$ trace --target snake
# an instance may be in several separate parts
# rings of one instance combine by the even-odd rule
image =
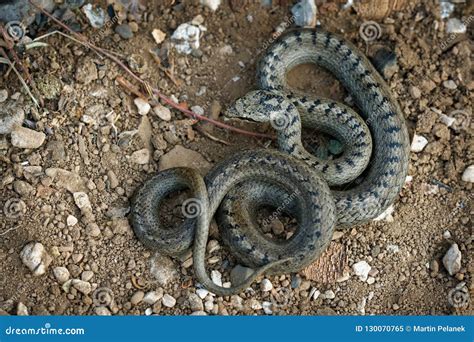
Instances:
[[[389,87],[370,62],[356,47],[338,35],[321,29],[295,29],[282,34],[266,51],[257,68],[257,89],[246,94],[227,109],[226,117],[269,123],[276,130],[278,149],[258,149],[239,152],[220,162],[203,178],[196,170],[189,168],[173,168],[159,172],[138,189],[132,200],[131,221],[137,237],[148,247],[170,255],[180,255],[192,247],[194,269],[198,282],[215,294],[225,296],[245,291],[259,275],[297,272],[315,260],[329,245],[336,225],[342,229],[367,222],[381,214],[395,201],[405,182],[408,168],[409,140],[403,114],[397,101],[391,94]],[[352,98],[358,111],[335,101],[297,92],[288,85],[285,75],[294,67],[311,62],[329,71],[341,82]],[[214,217],[217,221],[221,238],[239,262],[254,269],[252,274],[238,284],[226,287],[214,283],[206,272],[205,257],[210,224]],[[196,216],[187,218],[179,227],[164,227],[158,216],[164,201],[172,192],[189,189],[195,206]],[[263,207],[271,207],[296,219],[298,226],[293,236],[284,241],[273,239],[263,234],[257,216]],[[344,146],[344,153],[329,160],[318,158],[304,149],[301,139],[302,127],[310,127],[337,138]]]

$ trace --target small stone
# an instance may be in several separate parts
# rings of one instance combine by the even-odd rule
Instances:
[[[120,183],[119,180],[114,171],[110,170],[107,173],[108,178],[109,180],[109,184],[111,189],[114,189],[118,187]]]
[[[198,295],[194,293],[190,293],[188,297],[188,300],[190,308],[193,311],[202,311],[204,310],[204,306],[202,300]]]
[[[171,110],[166,107],[160,104],[157,104],[153,109],[154,113],[161,119],[165,121],[170,121],[171,119]]]
[[[88,210],[92,210],[92,208],[88,195],[84,192],[75,192],[74,194],[73,192],[73,196],[75,203],[80,210],[83,211]]]
[[[89,281],[93,278],[94,274],[92,271],[88,270],[84,271],[81,275],[81,280],[89,282],[87,281]]]
[[[145,311],[145,315],[148,316],[149,316],[153,313],[153,309],[151,308],[147,308]]]
[[[196,26],[204,24],[204,20],[205,20],[203,16],[200,14],[196,16],[192,19],[191,24],[196,25]]]
[[[358,276],[360,280],[365,282],[367,280],[369,272],[370,272],[371,268],[371,266],[365,261],[361,261],[357,263],[355,263],[352,267],[354,272],[356,276]]]
[[[20,257],[24,265],[28,267],[32,271],[34,276],[39,276],[44,274],[52,259],[48,254],[42,244],[38,242],[30,242],[23,248],[20,254]]]
[[[414,152],[421,152],[425,147],[428,143],[428,141],[425,137],[421,136],[415,134],[412,141],[411,147],[411,151]]]
[[[17,315],[20,316],[27,316],[29,315],[28,310],[28,308],[21,302],[19,302],[17,306]]]
[[[100,228],[99,227],[96,223],[91,223],[87,225],[85,231],[87,235],[92,237],[96,237],[100,236],[101,232]]]
[[[446,269],[451,276],[453,276],[460,271],[461,267],[461,260],[462,256],[458,246],[456,243],[453,243],[443,258],[443,264]]]
[[[456,83],[452,80],[447,80],[443,82],[443,86],[448,89],[453,90],[457,89],[457,87]]]
[[[158,253],[150,261],[151,266],[150,271],[157,281],[158,284],[163,287],[167,285],[178,277],[178,273],[175,265],[172,259],[167,256],[162,255]]]
[[[46,136],[43,132],[38,132],[34,130],[20,126],[16,126],[11,133],[11,141],[12,145],[19,148],[28,149],[35,149],[39,147],[45,142]]]
[[[105,306],[99,306],[94,309],[94,313],[99,316],[110,316],[112,315],[109,309]]]
[[[429,267],[431,271],[433,276],[437,275],[439,271],[439,262],[438,264],[437,260],[432,260],[430,263]]]
[[[0,103],[1,103],[5,102],[8,98],[8,91],[5,89],[1,89],[0,92]]]
[[[200,106],[196,105],[191,107],[191,111],[199,115],[203,116],[205,113],[204,109]]]
[[[141,165],[148,164],[150,160],[150,150],[145,148],[134,152],[132,154],[130,157],[130,161],[133,163]]]
[[[321,294],[321,292],[319,290],[315,289],[315,290],[310,297],[311,298],[314,300],[317,300]]]
[[[82,7],[82,11],[83,11],[92,27],[97,28],[101,28],[104,26],[106,18],[106,14],[104,10],[103,9],[99,7],[95,7],[91,4],[86,4],[86,5]]]
[[[179,25],[176,30],[172,33],[171,40],[175,48],[179,53],[186,54],[190,54],[194,50],[199,49],[200,45],[200,41],[201,31],[199,27],[192,25],[188,23],[184,23]]]
[[[166,35],[167,34],[162,31],[158,29],[154,29],[152,32],[152,35],[154,39],[157,44],[161,44],[165,39]]]
[[[78,219],[75,217],[71,215],[68,215],[67,220],[66,218],[66,222],[67,226],[71,227],[76,225],[78,223]]]
[[[166,307],[170,308],[174,307],[176,303],[176,299],[170,295],[169,294],[165,294],[162,299],[162,304]]]
[[[212,10],[212,11],[216,11],[220,5],[221,4],[221,0],[200,0],[200,3],[205,6],[206,6]]]
[[[296,26],[303,27],[315,27],[317,22],[317,8],[314,0],[300,0],[297,4],[292,7],[291,11],[293,15]]]
[[[115,31],[120,37],[127,40],[133,38],[134,35],[132,30],[130,26],[126,24],[116,25]]]
[[[220,246],[218,241],[216,240],[210,240],[207,245],[207,253],[210,254],[211,254],[216,251],[219,250]]]
[[[328,290],[324,292],[325,293],[321,295],[321,298],[328,299],[333,299],[337,296],[335,294],[332,290]]]
[[[231,270],[230,275],[230,279],[232,284],[236,285],[240,284],[248,278],[254,271],[253,269],[245,267],[240,265],[237,265]]]
[[[263,292],[267,292],[272,290],[273,288],[273,286],[270,280],[266,278],[264,278],[260,284],[260,287]]]
[[[451,239],[452,236],[449,230],[447,230],[443,232],[443,238],[447,240]]]
[[[265,314],[269,315],[273,314],[273,312],[271,308],[272,308],[272,303],[267,301],[263,301],[262,303],[262,307]]]
[[[147,304],[152,305],[159,301],[163,296],[163,289],[160,288],[159,290],[155,291],[151,291],[147,293],[146,294],[143,299],[143,303],[144,302]]]
[[[13,182],[13,188],[19,195],[23,197],[27,196],[33,192],[34,190],[33,186],[32,186],[27,182],[19,180]]]
[[[204,311],[198,311],[191,313],[191,316],[207,316],[207,313]]]
[[[302,278],[299,275],[295,274],[296,275],[292,275],[291,280],[291,287],[292,289],[296,289],[299,288],[302,282]]]
[[[460,19],[456,18],[451,18],[447,21],[446,26],[446,32],[449,34],[461,34],[465,33],[467,29],[466,24],[463,23]]]
[[[71,283],[72,286],[78,291],[85,295],[87,295],[92,291],[92,287],[90,283],[82,280],[77,279],[73,279]]]
[[[205,289],[198,289],[197,288],[196,293],[201,299],[207,298],[206,297],[209,293],[209,291]]]
[[[262,309],[262,305],[261,304],[257,299],[253,298],[251,298],[248,302],[248,306],[253,310],[260,310]]]
[[[222,275],[219,271],[215,270],[212,270],[211,273],[211,278],[215,285],[222,286]]]
[[[130,22],[129,25],[133,33],[134,31],[134,33],[138,32],[139,28],[139,27],[138,23],[134,22]]]
[[[415,99],[417,99],[421,97],[421,93],[420,89],[414,86],[412,86],[409,88],[409,92],[411,96]]]
[[[368,277],[367,282],[370,286],[371,285],[375,283],[375,278],[373,277]]]
[[[61,284],[63,284],[69,280],[70,276],[70,274],[67,268],[65,267],[56,267],[53,269],[53,273],[57,281]]]
[[[210,312],[214,309],[214,305],[213,300],[211,297],[210,299],[206,300],[204,304],[205,311]]]
[[[145,295],[143,291],[136,291],[132,296],[130,301],[132,305],[136,305],[140,303],[144,298],[144,294]]]
[[[467,182],[474,183],[474,165],[470,165],[463,173],[462,177],[462,181]]]
[[[151,109],[149,102],[141,98],[137,98],[133,101],[136,106],[140,115],[147,115]]]

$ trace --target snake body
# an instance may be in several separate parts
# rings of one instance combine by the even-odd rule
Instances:
[[[204,180],[192,169],[173,169],[164,171],[145,183],[135,196],[132,205],[131,220],[136,234],[146,245],[173,255],[181,253],[192,245],[195,271],[199,282],[217,295],[227,295],[242,291],[259,275],[265,272],[279,273],[297,271],[315,259],[329,243],[335,224],[346,226],[363,223],[380,215],[395,199],[404,183],[408,166],[408,134],[400,108],[384,81],[366,58],[353,46],[338,36],[321,30],[300,29],[288,32],[275,41],[265,54],[258,68],[258,82],[260,90],[248,94],[238,101],[226,112],[227,116],[272,123],[277,131],[280,152],[265,150],[241,152],[216,165]],[[334,101],[293,93],[286,83],[286,73],[295,66],[309,62],[324,67],[339,79],[352,96],[360,112],[360,116],[351,109]],[[219,287],[211,281],[205,269],[205,254],[209,225],[215,213],[221,236],[232,252],[242,263],[258,269],[249,278],[230,288]],[[197,218],[187,220],[173,233],[161,226],[158,217],[160,203],[170,192],[190,187],[200,205],[201,213]],[[298,222],[298,230],[290,239],[282,242],[265,237],[259,230],[256,215],[262,206],[274,207],[296,218]],[[345,145],[345,153],[331,161],[320,160],[308,153],[301,144],[301,125],[314,127],[337,138]],[[357,186],[347,187],[354,178],[361,179]],[[328,184],[338,188],[330,191]]]

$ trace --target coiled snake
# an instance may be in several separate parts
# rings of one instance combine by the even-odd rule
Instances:
[[[193,246],[194,269],[198,280],[209,290],[219,295],[228,295],[243,291],[262,273],[285,273],[297,271],[315,260],[330,242],[335,224],[342,227],[366,222],[382,213],[396,198],[406,178],[408,163],[408,134],[401,111],[384,81],[366,58],[355,47],[338,36],[321,30],[297,29],[286,33],[273,43],[264,56],[258,68],[258,83],[260,90],[251,92],[237,101],[227,112],[227,116],[271,123],[276,130],[280,152],[271,150],[260,150],[240,152],[220,163],[203,179],[195,170],[184,168],[169,169],[161,172],[147,182],[137,192],[132,202],[131,221],[136,234],[146,246],[171,255],[178,255]],[[351,95],[360,111],[360,116],[351,109],[334,101],[293,93],[286,83],[286,74],[292,67],[309,62],[324,67],[339,79]],[[215,285],[206,273],[205,254],[210,223],[215,214],[222,239],[241,263],[257,269],[248,279],[230,288]],[[199,211],[196,218],[188,218],[179,228],[165,229],[159,221],[158,214],[163,199],[170,194],[186,188],[190,189]],[[283,242],[268,238],[259,231],[256,215],[263,206],[275,207],[297,219],[298,228],[291,238]],[[331,161],[317,159],[303,148],[301,141],[301,125],[316,128],[337,138],[346,147],[342,155]],[[346,184],[357,178],[359,183],[349,188]]]

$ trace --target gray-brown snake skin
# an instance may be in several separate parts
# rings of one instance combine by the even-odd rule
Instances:
[[[388,87],[367,59],[353,46],[338,36],[321,30],[301,29],[288,32],[279,38],[267,51],[258,68],[258,80],[260,91],[249,93],[228,110],[227,115],[271,123],[277,130],[279,148],[282,152],[263,150],[241,152],[220,163],[203,179],[192,169],[179,168],[163,171],[144,184],[133,199],[131,217],[133,227],[138,237],[145,245],[171,255],[181,254],[193,244],[194,267],[198,281],[209,290],[219,295],[230,295],[244,290],[263,272],[282,273],[297,271],[313,261],[328,245],[335,225],[348,226],[369,221],[383,212],[396,198],[404,183],[407,174],[409,143],[403,116],[396,101],[390,94]],[[360,118],[353,110],[333,101],[291,93],[285,81],[286,73],[297,65],[309,62],[324,67],[339,79],[351,95],[360,111]],[[210,222],[216,212],[220,233],[231,252],[241,263],[257,269],[251,277],[231,288],[219,287],[208,277],[205,266],[205,253]],[[180,228],[162,229],[158,217],[160,203],[168,194],[190,187],[193,197],[199,204],[200,214],[194,219],[187,219]],[[345,152],[335,160],[329,161],[318,160],[305,151],[301,145],[301,125],[315,126],[339,139],[345,146]],[[267,238],[260,231],[255,217],[260,207],[265,205],[276,208],[297,218],[299,228],[290,239],[282,242]],[[355,179],[365,167],[367,168],[359,184],[350,188],[343,184]],[[339,185],[338,190],[329,190],[329,185]]]

